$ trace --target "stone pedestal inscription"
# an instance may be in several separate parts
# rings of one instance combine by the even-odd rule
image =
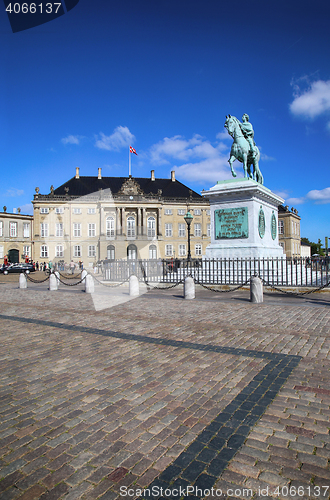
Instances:
[[[215,231],[215,239],[245,238],[248,238],[249,234],[248,227],[248,207],[241,207],[243,208],[222,209],[214,211]]]

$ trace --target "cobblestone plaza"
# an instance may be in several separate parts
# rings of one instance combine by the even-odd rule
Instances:
[[[163,488],[159,495],[168,498],[179,498],[187,493],[192,498],[214,497],[229,498],[329,498],[330,494],[330,373],[330,293],[319,293],[298,298],[267,292],[263,305],[249,303],[249,292],[216,293],[198,288],[195,300],[183,300],[181,287],[165,290],[152,290],[135,299],[121,303],[114,298],[115,306],[96,311],[92,296],[83,292],[83,285],[64,287],[55,292],[48,292],[48,284],[28,284],[28,290],[18,290],[17,280],[2,276],[0,286],[1,311],[0,474],[0,500],[107,499],[149,497],[141,489]]]

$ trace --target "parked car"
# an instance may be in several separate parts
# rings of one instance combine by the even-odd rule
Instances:
[[[13,273],[20,273],[24,272],[27,273],[34,272],[35,270],[34,265],[29,263],[16,263],[10,264],[10,263],[6,265],[3,264],[0,268],[0,273],[6,274]]]

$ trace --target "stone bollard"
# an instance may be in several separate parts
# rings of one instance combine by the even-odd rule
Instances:
[[[250,301],[253,303],[262,303],[263,301],[263,284],[260,278],[256,276],[252,276],[250,280]]]
[[[184,281],[184,298],[187,299],[194,299],[195,297],[195,283],[193,278],[189,276],[190,277],[186,277]]]
[[[85,278],[85,292],[88,293],[94,293],[94,279],[91,275],[87,274]]]
[[[131,275],[129,279],[129,295],[132,296],[139,296],[139,284],[137,276],[133,275]]]
[[[21,273],[19,277],[19,288],[22,289],[26,289],[27,287],[27,279],[25,273]]]
[[[49,289],[50,291],[54,291],[58,290],[58,282],[57,278],[55,274],[51,273],[49,277]]]
[[[54,274],[56,276],[58,284],[59,286],[60,280],[60,275],[58,271],[55,271]]]
[[[86,270],[83,270],[81,273],[81,280],[84,280],[86,278],[87,274],[88,274]]]

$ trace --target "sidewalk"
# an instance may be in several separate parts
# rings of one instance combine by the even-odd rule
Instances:
[[[248,292],[216,293],[198,289],[196,300],[184,301],[179,287],[165,291],[153,290],[135,299],[96,312],[92,297],[77,287],[50,293],[43,285],[32,285],[26,290],[19,290],[14,282],[0,285],[1,312],[0,473],[0,499],[104,499],[133,498],[140,495],[139,489],[154,485],[169,490],[163,497],[179,498],[180,487],[192,497],[202,498],[213,487],[213,497],[230,498],[330,498],[330,373],[330,294],[316,294],[300,298],[266,293],[264,304],[250,304]],[[127,297],[127,289],[117,293]]]

